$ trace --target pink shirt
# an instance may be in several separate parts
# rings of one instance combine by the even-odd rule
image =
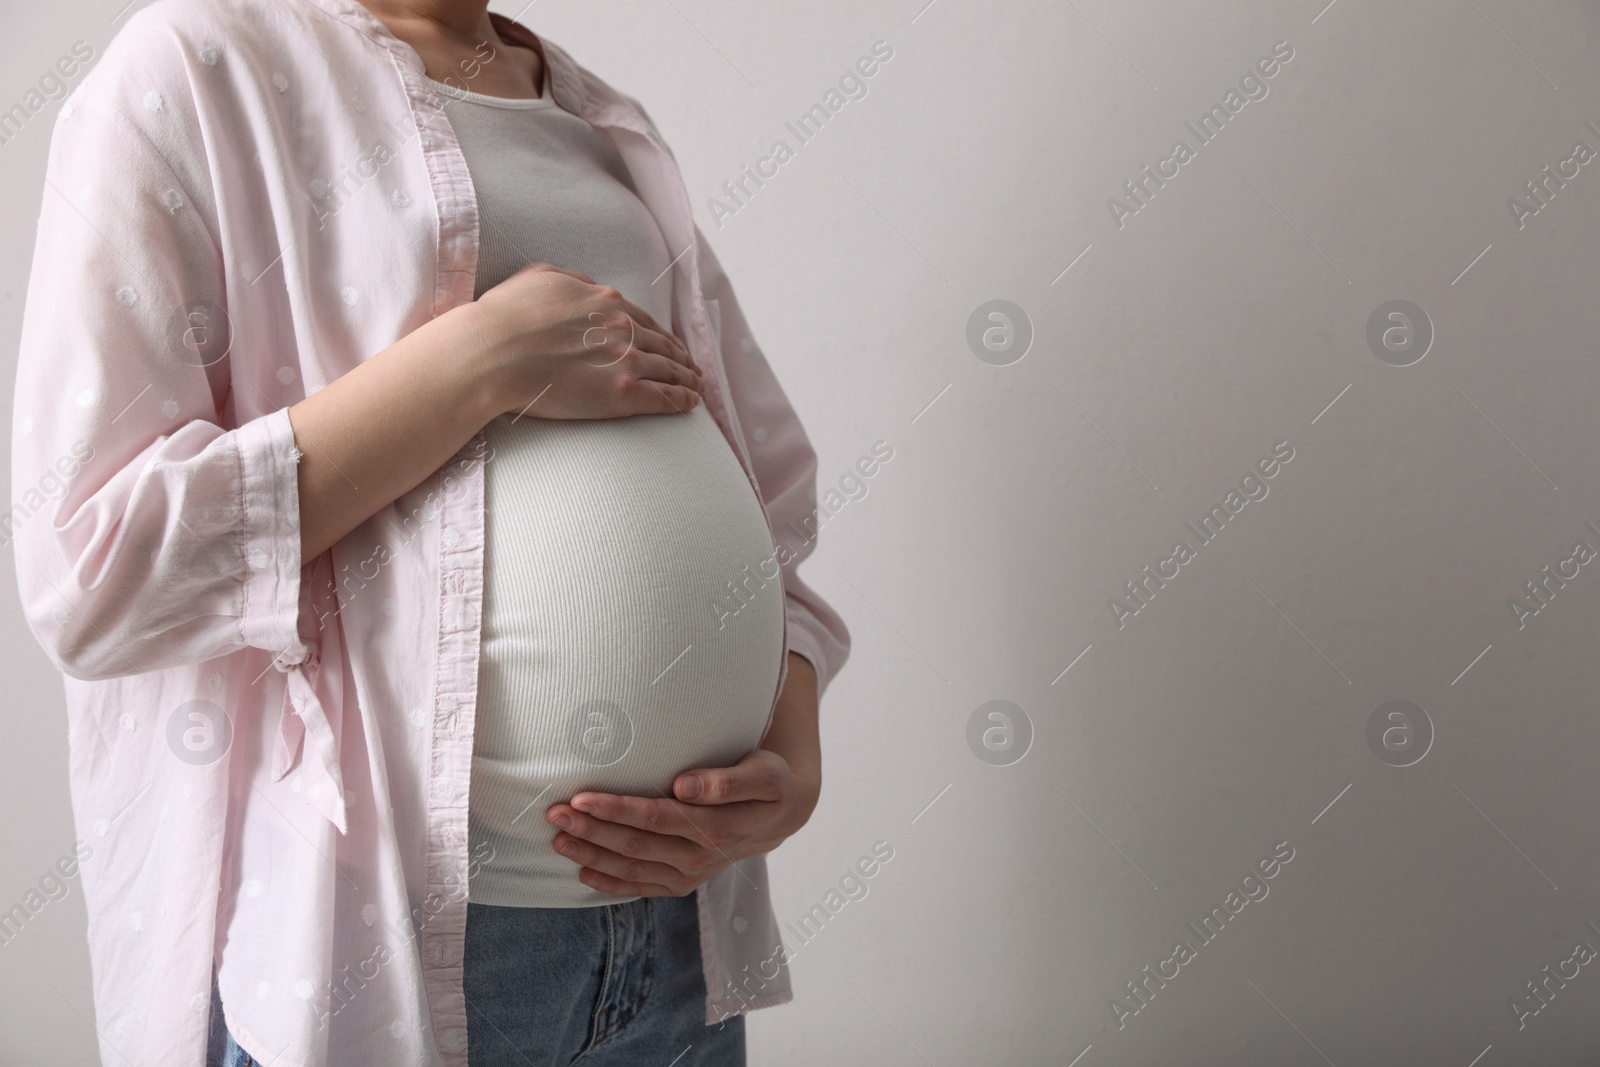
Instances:
[[[201,1067],[214,957],[233,1033],[268,1064],[466,1064],[467,1013],[461,979],[469,868],[467,814],[483,573],[484,436],[302,569],[295,443],[286,409],[441,312],[472,299],[479,237],[474,191],[457,142],[418,56],[355,0],[165,0],[135,13],[57,115],[24,318],[14,414],[11,509],[0,529],[13,548],[27,623],[65,678],[75,824],[94,854],[82,865],[101,1052],[105,1063]],[[676,258],[674,323],[705,380],[704,402],[750,478],[779,548],[786,646],[814,663],[824,691],[849,654],[846,624],[795,572],[814,546],[816,454],[745,322],[728,279],[698,230],[674,158],[641,108],[544,40],[554,100],[612,137]],[[793,997],[761,855],[724,870],[698,890],[707,1021]],[[493,14],[499,33],[531,45],[526,28]]]

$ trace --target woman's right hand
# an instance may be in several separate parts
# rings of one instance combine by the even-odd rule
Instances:
[[[504,413],[554,419],[597,419],[686,411],[698,402],[701,382],[687,349],[647,313],[611,287],[599,285],[586,276],[545,263],[533,263],[483,293],[479,299],[456,310],[470,317],[474,352],[487,381],[494,383],[494,405]]]

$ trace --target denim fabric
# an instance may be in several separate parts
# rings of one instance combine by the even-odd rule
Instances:
[[[702,974],[697,897],[647,897],[619,904],[577,908],[523,908],[468,904],[463,981],[468,1009],[469,1067],[734,1067],[746,1067],[744,1017],[738,1014],[712,1026],[704,1023],[706,991]],[[208,1067],[254,1067],[257,1063],[226,1031],[219,994],[214,983]]]
[[[224,1052],[216,1067],[257,1067],[258,1062],[246,1052],[232,1039],[231,1035],[227,1035]]]
[[[236,1043],[226,1026],[220,993],[214,965],[212,995],[206,1067],[256,1067],[257,1062]]]
[[[696,894],[681,897],[647,897],[624,903],[582,908],[521,908],[468,904],[464,985],[468,1002],[469,1067],[745,1067],[745,1032],[742,1014],[709,1026],[704,1021],[706,991],[703,979]]]

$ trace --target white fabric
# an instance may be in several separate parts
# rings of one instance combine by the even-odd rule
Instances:
[[[775,548],[754,490],[703,404],[681,414],[594,420],[555,420],[504,415],[487,425],[485,590],[479,668],[480,697],[469,794],[470,851],[486,859],[471,874],[472,902],[523,907],[592,906],[636,898],[600,892],[579,881],[579,864],[555,852],[544,810],[584,788],[651,797],[670,793],[675,774],[697,767],[730,765],[760,744],[784,655],[781,589],[774,583],[747,604],[732,592],[741,568],[771,558]],[[478,197],[481,245],[476,291],[478,296],[530,262],[546,261],[614,286],[663,324],[671,321],[671,257],[653,216],[634,192],[625,164],[608,138],[549,98],[509,99],[441,89]]]
[[[94,1022],[104,1063],[202,1067],[214,962],[229,1030],[274,1067],[465,1067],[469,1013],[461,982],[469,871],[467,795],[476,715],[484,543],[484,438],[478,434],[450,461],[302,569],[296,441],[287,410],[412,330],[472,298],[480,230],[469,173],[419,57],[355,0],[165,0],[133,12],[59,113],[52,138],[18,357],[9,521],[21,602],[31,633],[64,673],[75,833],[94,848],[80,863],[94,981]],[[553,99],[610,136],[674,254],[673,323],[705,378],[704,403],[758,491],[779,551],[787,649],[810,659],[824,691],[850,654],[846,624],[798,573],[827,520],[816,499],[816,453],[742,312],[733,284],[693,220],[681,175],[648,115],[546,40]],[[708,1022],[793,997],[761,854],[740,859],[697,889]],[[527,28],[491,13],[499,35],[538,48]]]

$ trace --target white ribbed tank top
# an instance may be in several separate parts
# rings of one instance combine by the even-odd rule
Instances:
[[[674,776],[693,767],[731,765],[758,745],[766,728],[782,657],[783,595],[777,579],[734,600],[729,583],[772,557],[775,548],[754,490],[703,402],[686,413],[599,420],[551,420],[503,415],[487,425],[485,590],[469,812],[472,856],[493,855],[471,873],[469,892],[473,903],[533,907],[595,906],[635,898],[599,893],[578,880],[579,865],[555,852],[544,810],[584,788],[647,796],[669,795]],[[476,190],[481,234],[476,296],[532,261],[546,261],[612,285],[663,324],[672,323],[671,254],[611,141],[549,98],[509,101],[439,86]]]

